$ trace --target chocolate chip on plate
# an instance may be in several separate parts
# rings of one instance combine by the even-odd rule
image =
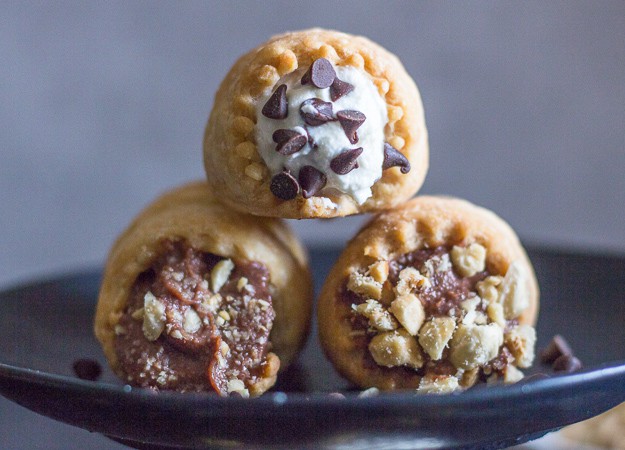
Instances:
[[[336,116],[344,131],[351,144],[354,144],[358,142],[358,136],[356,130],[366,121],[366,116],[362,112],[354,110],[343,110],[336,113]]]
[[[558,358],[564,355],[573,355],[573,351],[568,343],[565,338],[560,335],[555,335],[550,342],[546,348],[541,352],[540,356],[541,362],[547,364],[551,364],[555,362]]]
[[[277,145],[275,150],[279,153],[286,156],[293,154],[301,150],[305,146],[308,141],[308,137],[294,130],[284,129],[278,129],[273,133],[272,138],[278,145]]]
[[[354,86],[352,84],[345,82],[341,80],[337,77],[334,81],[330,87],[330,96],[332,101],[335,101],[354,90]]]
[[[383,170],[400,165],[402,174],[407,174],[411,168],[410,163],[406,157],[400,152],[389,144],[385,142],[384,147],[384,151]]]
[[[327,179],[325,174],[314,167],[309,165],[301,167],[299,174],[299,180],[302,190],[302,196],[305,198],[309,198],[319,192],[325,186]]]
[[[90,359],[81,358],[74,361],[73,364],[73,368],[74,372],[78,378],[85,380],[92,381],[96,381],[101,375],[102,371],[102,367],[97,361]]]
[[[283,200],[290,200],[296,197],[299,190],[299,185],[296,179],[287,171],[282,172],[277,174],[273,177],[271,181],[270,188],[271,192],[277,197]]]
[[[330,167],[335,173],[340,175],[344,175],[350,172],[354,169],[358,167],[357,158],[363,153],[363,147],[358,147],[360,148],[350,149],[343,152],[331,160]]]
[[[326,122],[335,120],[333,117],[332,103],[324,101],[318,98],[312,98],[304,101],[300,106],[300,114],[307,125],[314,126],[324,125]]]
[[[576,357],[572,355],[567,354],[563,354],[556,359],[553,363],[553,370],[556,372],[565,372],[569,373],[574,372],[582,368],[582,364],[580,360]]]
[[[288,105],[286,95],[287,87],[285,84],[281,84],[271,96],[263,107],[261,112],[265,117],[278,120],[286,118],[288,114]]]
[[[304,75],[300,81],[304,85],[311,83],[318,88],[326,88],[331,86],[336,77],[336,73],[330,61],[324,58],[319,58],[312,63],[308,71]]]

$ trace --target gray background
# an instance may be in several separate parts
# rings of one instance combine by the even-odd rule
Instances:
[[[161,192],[186,181],[202,177],[201,144],[203,129],[218,84],[237,57],[279,31],[318,26],[366,35],[398,55],[421,89],[430,136],[431,168],[421,192],[458,195],[494,210],[511,223],[526,242],[621,253],[625,252],[625,1],[519,2],[301,2],[87,2],[43,3],[21,2],[0,7],[0,288],[41,276],[101,264],[113,240],[139,210]],[[23,448],[69,448],[58,439],[61,434],[78,448],[113,447],[100,437],[41,419],[0,399],[0,447]],[[342,220],[293,222],[297,232],[309,244],[342,243],[358,229],[362,217]],[[11,416],[25,423],[18,429],[4,418]]]

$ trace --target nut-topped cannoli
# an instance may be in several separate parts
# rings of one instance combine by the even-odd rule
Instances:
[[[387,389],[413,388],[420,392],[450,392],[468,388],[477,383],[499,381],[512,384],[523,377],[522,370],[532,365],[536,337],[534,325],[538,307],[538,288],[533,269],[517,237],[511,228],[493,213],[462,200],[439,197],[419,197],[394,210],[382,213],[369,222],[349,244],[331,271],[320,296],[318,311],[320,340],[326,354],[339,372],[357,386]]]
[[[365,38],[332,31],[312,29],[277,36],[240,58],[230,71],[220,86],[204,137],[204,161],[209,183],[223,201],[236,209],[258,215],[291,218],[314,218],[337,217],[393,207],[410,198],[422,184],[428,165],[428,141],[420,95],[416,86],[396,56]]]
[[[143,211],[120,237],[112,248],[106,267],[99,298],[95,322],[95,332],[114,371],[126,382],[135,386],[182,391],[214,391],[221,395],[259,396],[275,383],[279,368],[284,367],[296,356],[308,332],[312,299],[311,278],[304,251],[290,230],[280,220],[252,217],[231,211],[217,202],[206,183],[193,183],[165,194]]]

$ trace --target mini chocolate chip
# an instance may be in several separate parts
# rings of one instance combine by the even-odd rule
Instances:
[[[277,197],[283,200],[290,200],[296,197],[299,190],[299,186],[297,180],[288,172],[284,171],[274,176],[271,181],[270,188],[271,192]]]
[[[299,182],[302,188],[302,196],[305,198],[310,198],[320,191],[325,185],[327,181],[327,178],[325,174],[314,167],[309,165],[301,167],[299,174]]]
[[[358,147],[360,148],[350,149],[343,152],[331,160],[330,164],[330,168],[336,173],[340,175],[344,175],[348,173],[354,169],[358,167],[357,158],[363,153],[363,147]]]
[[[312,82],[313,85],[318,88],[326,88],[331,86],[336,77],[336,73],[330,61],[324,58],[319,58],[312,63],[309,69],[300,81],[304,85]]]
[[[288,105],[286,95],[287,87],[285,84],[281,84],[276,90],[269,99],[264,106],[262,110],[262,114],[268,118],[277,120],[286,118],[288,114]]]
[[[365,115],[359,111],[353,110],[343,110],[336,113],[336,116],[344,131],[351,144],[354,144],[358,142],[358,136],[356,130],[363,124],[366,119]]]
[[[384,153],[383,170],[400,165],[402,174],[407,174],[411,168],[410,163],[406,157],[400,152],[389,144],[385,142],[384,147]]]
[[[296,136],[301,135],[298,131],[290,129],[278,129],[272,134],[272,138],[274,142],[280,144]]]
[[[286,156],[293,154],[301,150],[305,146],[308,141],[308,137],[294,130],[279,129],[274,132],[272,136],[273,140],[278,143],[275,150],[279,153]]]
[[[330,96],[332,101],[335,101],[354,90],[354,86],[352,84],[345,82],[341,80],[337,77],[334,81],[330,87]]]
[[[556,359],[553,363],[553,370],[556,372],[567,372],[569,373],[574,372],[582,368],[582,364],[580,360],[576,357],[572,355],[564,354]]]
[[[300,106],[300,115],[309,126],[317,126],[325,124],[326,122],[335,120],[333,117],[332,103],[324,101],[318,98],[312,98],[304,101]]]
[[[90,359],[79,359],[73,362],[73,368],[74,372],[78,378],[85,380],[92,381],[96,381],[100,376],[102,372],[101,365],[97,361]]]
[[[554,361],[563,355],[573,355],[573,351],[567,341],[560,335],[555,335],[550,342],[546,348],[541,352],[540,357],[542,363],[549,364],[554,363]]]

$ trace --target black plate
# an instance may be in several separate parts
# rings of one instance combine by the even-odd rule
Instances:
[[[530,251],[542,289],[538,348],[544,346],[555,333],[564,334],[587,367],[583,371],[511,386],[475,389],[459,395],[419,396],[409,393],[390,393],[361,399],[333,371],[320,352],[313,334],[299,361],[284,374],[274,391],[254,400],[220,398],[210,395],[166,393],[157,394],[125,386],[112,375],[92,334],[92,319],[100,278],[99,271],[84,272],[26,285],[0,294],[0,393],[9,399],[48,417],[108,436],[140,448],[192,447],[199,448],[274,447],[320,448],[500,448],[534,439],[549,431],[593,416],[625,400],[625,326],[625,257],[589,255],[536,248]],[[79,358],[97,359],[106,370],[98,382],[83,381],[72,375],[72,363]],[[337,249],[312,251],[311,256],[318,287],[338,254]],[[345,391],[348,397],[340,400],[327,395],[334,391]]]

